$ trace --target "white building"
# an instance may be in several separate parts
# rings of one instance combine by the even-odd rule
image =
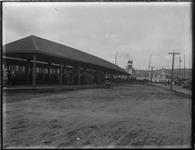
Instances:
[[[165,71],[163,67],[160,71],[158,70],[159,71],[155,71],[157,70],[153,71],[153,73],[150,72],[149,77],[150,82],[152,78],[152,83],[153,82],[167,82],[171,79],[169,79],[169,75],[165,73]],[[152,77],[151,76],[152,73]]]

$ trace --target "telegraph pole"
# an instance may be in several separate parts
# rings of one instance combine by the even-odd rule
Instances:
[[[179,77],[181,77],[181,61],[182,61],[180,56],[179,59]]]
[[[149,79],[149,72],[151,61],[151,56],[153,55],[150,55],[148,67],[148,81]]]
[[[174,65],[174,61],[175,55],[179,54],[181,53],[177,53],[173,51],[172,53],[167,53],[173,55],[172,60],[172,66],[171,77],[171,81],[170,88],[172,91],[173,78]]]
[[[145,70],[145,84],[146,82],[147,78],[146,80],[147,72],[147,67]]]
[[[149,63],[148,68],[149,71],[151,60],[151,56],[153,55],[150,55]]]
[[[153,74],[153,70],[154,66],[151,66],[151,81],[152,83]]]

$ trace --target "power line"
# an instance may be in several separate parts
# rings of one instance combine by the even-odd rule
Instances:
[[[172,66],[171,77],[171,81],[170,88],[172,91],[173,78],[174,65],[174,61],[175,55],[179,54],[181,53],[177,53],[173,51],[172,53],[167,53],[173,55],[172,60]]]

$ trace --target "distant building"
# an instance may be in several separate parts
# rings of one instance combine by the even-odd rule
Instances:
[[[128,60],[126,67],[126,70],[129,74],[130,78],[133,78],[135,74],[135,71],[133,67],[133,61],[132,60]]]
[[[152,82],[166,82],[170,81],[170,77],[167,73],[166,75],[164,68],[160,69],[162,70],[157,70],[153,71],[153,73],[150,72],[149,77],[150,82],[151,80],[152,78]]]
[[[132,68],[133,62],[134,61],[129,60],[127,64],[127,65],[126,69],[129,74],[132,75],[133,71],[133,66]]]

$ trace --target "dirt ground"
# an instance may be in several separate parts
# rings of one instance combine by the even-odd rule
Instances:
[[[45,148],[48,147],[54,148],[73,147],[162,147],[190,147],[191,135],[191,101],[190,97],[182,96],[162,88],[150,86],[134,84],[134,85],[117,86],[112,89],[88,89],[58,93],[20,94],[22,93],[14,94],[4,95],[3,110],[4,115],[3,122],[4,146],[5,148],[18,147],[18,148],[33,147]]]

